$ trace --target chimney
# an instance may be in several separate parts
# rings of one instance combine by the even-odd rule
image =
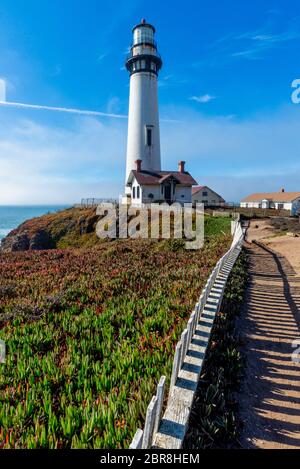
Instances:
[[[184,173],[185,171],[185,161],[179,161],[178,165],[178,169],[180,173]]]
[[[281,193],[284,193],[285,191],[284,187],[283,189],[282,187],[280,190]]]
[[[137,172],[141,172],[141,168],[142,160],[140,159],[138,159],[135,161],[136,165],[136,170]]]

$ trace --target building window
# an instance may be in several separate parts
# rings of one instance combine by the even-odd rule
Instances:
[[[284,204],[282,203],[278,203],[278,207],[279,211],[280,209],[284,209]]]
[[[151,192],[148,196],[148,198],[153,199],[154,197],[154,196]]]
[[[139,200],[140,196],[140,188],[141,187],[137,186],[137,197]]]
[[[132,196],[134,200],[135,198],[135,187],[133,187],[132,192]]]
[[[152,146],[152,129],[151,127],[147,127],[146,130],[146,143],[148,147]]]
[[[203,191],[202,194],[204,197],[207,197],[208,195],[207,191]]]

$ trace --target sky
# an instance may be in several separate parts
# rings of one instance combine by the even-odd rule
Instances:
[[[129,76],[123,65],[132,40],[131,29],[144,18],[156,27],[156,39],[164,63],[159,78],[159,96],[162,162],[163,169],[176,170],[178,160],[185,160],[187,169],[201,185],[208,185],[229,201],[237,201],[252,192],[276,191],[283,187],[288,191],[300,191],[300,144],[299,131],[300,105],[292,102],[292,82],[300,77],[300,3],[295,0],[254,0],[247,2],[236,0],[192,0],[181,1],[107,0],[0,0],[0,100],[36,105],[94,111],[105,115],[66,113],[57,111],[0,106],[0,204],[65,204],[78,202],[85,197],[118,197],[124,190],[129,84]]]

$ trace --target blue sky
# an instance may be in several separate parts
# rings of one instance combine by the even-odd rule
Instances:
[[[268,0],[245,2],[235,0],[195,1],[158,1],[42,0],[2,0],[0,6],[0,78],[6,82],[7,101],[92,110],[126,115],[128,108],[129,78],[124,66],[126,52],[131,40],[131,29],[143,16],[157,28],[156,38],[164,64],[159,79],[159,96],[161,123],[162,158],[164,169],[176,169],[178,159],[186,159],[187,167],[200,184],[208,184],[230,201],[236,201],[250,192],[278,190],[282,185],[288,190],[300,190],[300,149],[299,128],[300,106],[291,102],[291,82],[300,76],[300,6],[298,1]],[[31,203],[72,203],[89,196],[117,196],[123,189],[126,149],[126,119],[72,115],[53,112],[0,107],[0,204]]]

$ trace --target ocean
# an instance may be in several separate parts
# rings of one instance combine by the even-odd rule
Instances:
[[[0,206],[0,241],[12,230],[18,227],[20,224],[26,220],[43,215],[47,213],[52,213],[70,206],[53,205],[51,206]]]

